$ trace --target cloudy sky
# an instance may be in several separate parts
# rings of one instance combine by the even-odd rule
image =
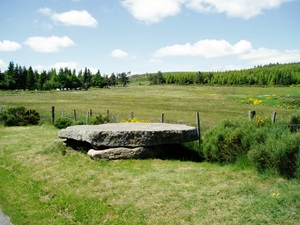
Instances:
[[[39,71],[63,67],[73,68],[77,70],[87,67],[94,71],[99,70],[103,73],[121,72],[142,73],[162,71],[215,71],[247,68],[272,63],[278,63],[300,62],[300,0],[147,0],[1,0],[0,29],[0,67],[2,71],[6,70],[10,61],[26,67],[31,66]]]

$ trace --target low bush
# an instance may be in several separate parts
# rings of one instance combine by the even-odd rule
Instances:
[[[18,107],[9,108],[0,114],[0,122],[6,126],[21,126],[32,125],[36,125],[39,123],[40,117],[39,113],[37,111],[30,109],[28,109],[22,106]]]
[[[294,114],[296,115],[292,115],[289,122],[289,127],[291,132],[296,132],[300,130],[300,114]]]
[[[91,124],[95,125],[109,123],[113,120],[112,119],[109,115],[102,115],[101,114],[97,115],[94,119],[91,120]]]
[[[265,140],[260,142],[253,145],[248,153],[248,158],[252,164],[256,167],[259,172],[265,172],[269,170],[274,170],[281,175],[287,178],[297,177],[296,176],[297,169],[299,171],[299,165],[300,137],[300,133],[292,133],[287,129],[283,127],[275,126],[275,128],[269,129],[269,132],[265,136]]]
[[[251,144],[253,130],[255,129],[254,125],[250,122],[245,120],[225,120],[217,126],[206,133],[204,139],[202,143],[202,152],[205,159],[209,161],[222,162],[235,162],[239,156],[247,154]]]
[[[229,163],[242,161],[242,165],[253,165],[261,174],[270,171],[274,171],[275,173],[287,178],[300,177],[300,133],[291,132],[286,126],[271,124],[269,120],[256,117],[252,121],[252,122],[244,120],[226,120],[222,122],[216,127],[208,131],[205,136],[201,146],[201,150],[204,158],[208,161],[223,163]]]
[[[73,121],[69,118],[65,117],[61,117],[59,118],[55,121],[54,126],[59,129],[63,129],[69,126],[72,126],[73,125]]]

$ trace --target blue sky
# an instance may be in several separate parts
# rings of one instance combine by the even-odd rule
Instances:
[[[26,67],[31,66],[38,71],[54,68],[66,67],[78,70],[87,67],[94,71],[100,70],[102,74],[116,72],[147,73],[161,71],[218,71],[247,68],[272,63],[278,63],[300,62],[300,0],[147,0],[1,0],[0,29],[0,67],[2,71],[6,70],[10,61]]]

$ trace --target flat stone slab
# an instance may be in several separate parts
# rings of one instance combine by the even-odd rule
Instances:
[[[153,146],[169,144],[175,144],[185,142],[193,141],[198,139],[197,130],[195,127],[179,124],[157,123],[107,123],[109,124],[93,125],[83,125],[71,126],[58,132],[59,138],[84,142],[86,142],[92,145],[94,149],[103,149],[109,147],[136,147]]]

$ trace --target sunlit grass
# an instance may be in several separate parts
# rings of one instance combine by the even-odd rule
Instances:
[[[161,114],[164,113],[166,122],[183,123],[190,125],[195,125],[195,113],[199,112],[203,127],[211,127],[215,125],[226,118],[247,117],[249,110],[256,110],[258,115],[270,117],[273,111],[277,111],[277,119],[283,120],[296,112],[300,112],[298,108],[287,110],[286,107],[278,107],[278,103],[274,100],[265,100],[266,96],[277,96],[277,98],[284,98],[281,96],[289,96],[288,100],[297,99],[299,88],[281,87],[226,87],[163,85],[161,86],[131,86],[123,88],[98,89],[87,91],[64,91],[42,92],[4,92],[0,93],[0,107],[19,106],[23,106],[34,109],[40,113],[42,120],[46,123],[50,123],[51,119],[51,107],[55,106],[56,118],[63,116],[74,118],[74,108],[77,113],[77,118],[84,120],[88,111],[93,109],[93,115],[102,114],[106,114],[108,109],[110,114],[114,116],[118,122],[131,117],[131,112],[134,112],[134,117],[148,120],[152,122],[157,122],[161,121]],[[263,103],[258,105],[248,104],[242,104],[241,99],[246,101],[250,98],[263,99]]]
[[[206,129],[215,125],[225,118],[248,117],[248,110],[255,110],[260,117],[271,117],[272,111],[277,111],[278,120],[287,120],[291,114],[299,113],[299,109],[276,108],[274,99],[267,100],[265,96],[277,96],[281,98],[288,95],[290,100],[297,97],[299,89],[280,87],[225,87],[164,85],[166,86],[131,86],[124,88],[117,88],[83,91],[57,92],[0,92],[0,108],[19,105],[37,110],[41,115],[43,124],[38,126],[18,127],[0,127],[0,208],[9,216],[15,225],[35,224],[177,224],[297,224],[300,220],[300,206],[299,181],[283,179],[273,174],[261,176],[244,160],[240,159],[237,164],[222,166],[214,164],[187,161],[154,159],[144,160],[123,160],[113,161],[91,160],[87,155],[65,147],[58,140],[57,130],[51,124],[51,106],[56,106],[56,117],[63,115],[72,118],[74,109],[76,109],[78,116],[84,118],[88,109],[93,109],[93,114],[106,114],[108,110],[119,121],[130,118],[132,111],[136,118],[159,122],[164,111],[166,122],[183,123],[195,126],[195,113],[199,111],[202,128]],[[263,103],[258,105],[242,104],[241,100],[250,98],[263,99]],[[269,101],[275,104],[264,104]]]
[[[1,143],[0,158],[0,172],[1,176],[0,185],[0,206],[11,218],[13,224],[185,224],[259,224],[263,223],[272,224],[297,224],[300,219],[299,211],[300,205],[299,183],[295,180],[288,181],[278,177],[259,176],[251,167],[247,166],[242,169],[237,165],[220,166],[215,164],[153,159],[149,160],[136,160],[100,161],[92,160],[86,155],[64,147],[57,139],[57,130],[48,124],[40,126],[0,128],[0,139]]]

